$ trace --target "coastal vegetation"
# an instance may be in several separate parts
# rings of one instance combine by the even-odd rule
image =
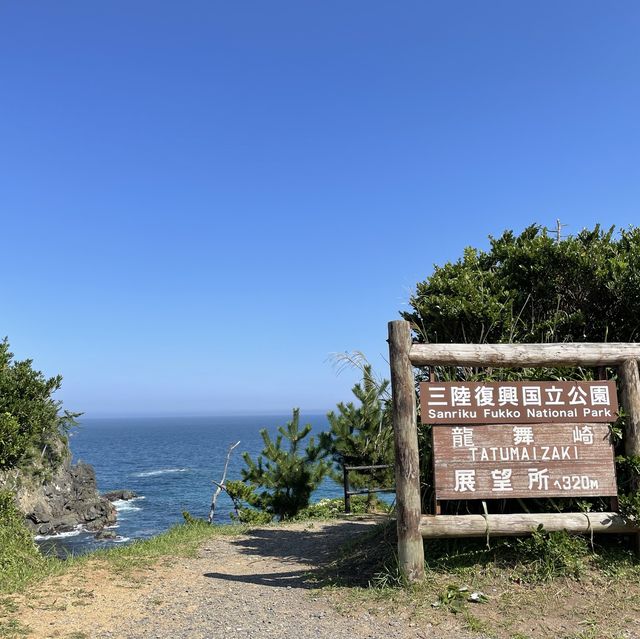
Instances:
[[[68,526],[77,524],[82,515],[73,511],[74,506],[86,513],[86,523],[99,522],[99,517],[115,519],[115,513],[107,501],[96,495],[94,471],[86,465],[75,466],[73,475],[70,471],[70,452],[68,446],[68,433],[80,414],[64,410],[54,394],[61,386],[62,376],[47,377],[33,368],[31,359],[16,361],[6,338],[0,342],[0,591],[13,591],[59,565],[59,560],[43,557],[34,540],[33,530],[27,526],[25,515],[29,512],[31,526],[51,526],[56,521]],[[47,496],[42,490],[47,481],[57,485]],[[29,504],[30,512],[20,509],[21,500]]]
[[[31,580],[34,574],[39,574],[43,569],[46,563],[35,542],[33,536],[24,523],[24,515],[17,510],[12,493],[4,490],[0,495],[0,592],[15,590]]]
[[[62,409],[61,402],[54,399],[53,394],[61,387],[62,376],[47,378],[39,371],[33,369],[32,360],[15,361],[6,338],[0,342],[0,470],[5,470],[19,466],[27,466],[35,457],[41,460],[46,459],[48,467],[52,469],[61,463],[60,441],[66,441],[66,435],[81,413],[75,413]]]
[[[411,322],[419,342],[486,343],[582,342],[638,341],[640,333],[640,228],[633,227],[616,233],[614,227],[604,232],[599,225],[559,241],[538,225],[531,225],[518,235],[508,230],[498,238],[490,237],[490,248],[486,251],[469,247],[459,260],[434,267],[432,275],[419,283],[409,301],[411,309],[402,313],[402,317]]]
[[[279,433],[273,441],[265,428],[260,432],[265,446],[255,462],[246,451],[243,456],[246,467],[242,471],[241,481],[228,481],[224,488],[236,506],[236,519],[246,523],[269,523],[275,516],[279,521],[295,518],[310,507],[311,496],[325,478],[330,477],[339,484],[343,482],[342,467],[347,466],[391,466],[386,468],[376,468],[371,471],[354,471],[349,475],[352,486],[363,489],[393,485],[393,433],[391,419],[391,402],[387,380],[377,380],[370,365],[361,356],[356,360],[363,375],[362,382],[355,385],[352,391],[358,402],[338,403],[336,412],[332,411],[327,415],[329,430],[320,432],[317,443],[312,436],[304,448],[302,443],[310,434],[312,426],[308,424],[301,428],[299,424],[299,409],[294,409],[292,420],[278,429]],[[379,509],[381,502],[370,491],[365,500],[367,510]]]
[[[328,452],[311,437],[304,443],[313,428],[309,423],[300,428],[299,417],[299,409],[294,409],[292,419],[284,426],[280,426],[275,440],[272,440],[266,428],[260,431],[265,446],[255,462],[247,452],[242,455],[247,468],[242,469],[242,481],[227,482],[226,491],[235,503],[243,502],[248,505],[237,507],[239,521],[266,522],[276,517],[280,520],[292,518],[309,505],[312,494],[331,470],[331,464],[325,459]]]
[[[354,470],[349,473],[350,486],[359,489],[371,489],[377,487],[388,487],[393,485],[393,463],[394,457],[393,432],[391,416],[391,398],[388,379],[377,380],[371,365],[361,357],[352,360],[362,371],[362,381],[354,386],[352,392],[357,402],[339,403],[336,411],[329,412],[327,416],[329,430],[320,434],[320,442],[328,452],[339,469],[349,466],[387,466],[368,470]],[[367,496],[367,503],[373,507],[375,493],[369,492]],[[341,484],[343,480],[342,473],[336,473],[334,468],[333,478]]]
[[[30,580],[34,574],[38,574],[47,564],[35,544],[32,533],[26,526],[24,516],[16,507],[14,491],[6,487],[8,478],[24,480],[25,476],[37,474],[39,483],[62,463],[67,433],[79,414],[61,410],[61,403],[53,398],[53,393],[60,388],[62,379],[59,375],[48,379],[40,372],[33,369],[31,360],[15,361],[6,338],[0,342],[0,476],[6,481],[0,482],[0,487],[5,486],[0,492],[0,591],[15,589]]]

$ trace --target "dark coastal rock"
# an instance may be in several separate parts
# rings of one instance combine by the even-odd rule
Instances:
[[[113,540],[117,538],[117,534],[114,532],[110,530],[104,530],[104,529],[100,531],[95,535],[95,539],[100,540]]]
[[[109,500],[99,495],[97,490],[95,472],[91,465],[83,463],[71,465],[71,455],[66,445],[61,443],[60,454],[62,461],[56,469],[34,468],[0,474],[0,489],[5,488],[15,492],[17,506],[25,516],[26,523],[35,534],[47,535],[74,530],[78,526],[82,526],[89,530],[97,531],[116,522],[116,510]]]
[[[133,491],[125,489],[120,490],[112,491],[101,494],[102,496],[111,502],[122,500],[126,501],[134,499],[138,497],[138,494]]]

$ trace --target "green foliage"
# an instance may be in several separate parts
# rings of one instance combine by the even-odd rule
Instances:
[[[384,564],[379,572],[375,573],[369,583],[370,587],[375,589],[382,590],[397,588],[401,588],[407,585],[407,581],[401,570],[395,554]]]
[[[14,590],[27,581],[33,573],[42,567],[44,560],[37,547],[30,532],[25,525],[23,517],[18,511],[15,505],[13,496],[9,491],[0,492],[0,592]]]
[[[22,637],[27,637],[32,635],[30,628],[26,626],[16,619],[9,619],[7,620],[0,620],[0,638],[5,639],[18,639]]]
[[[469,594],[469,589],[465,586],[459,586],[455,584],[448,584],[444,590],[439,593],[437,602],[431,605],[434,607],[443,607],[455,614],[462,612],[465,610]]]
[[[0,470],[27,463],[30,457],[36,455],[47,460],[51,466],[59,462],[60,441],[66,434],[79,414],[61,410],[61,402],[54,400],[52,396],[60,388],[62,380],[61,376],[47,378],[40,372],[32,369],[32,360],[14,361],[6,337],[0,344]]]
[[[260,431],[265,447],[254,462],[246,451],[243,456],[246,466],[242,471],[242,481],[245,487],[239,486],[239,482],[228,482],[227,491],[234,502],[243,501],[252,507],[280,520],[292,518],[302,509],[308,506],[312,493],[331,470],[331,464],[325,459],[327,452],[311,438],[304,449],[302,444],[311,431],[311,425],[307,424],[300,428],[299,421],[299,409],[293,409],[293,419],[285,425],[278,427],[278,434],[274,442],[265,428]],[[240,512],[241,522],[254,515],[248,512]],[[283,440],[287,442],[287,446],[283,448]]]
[[[182,513],[183,519],[185,524],[190,525],[198,525],[202,523],[209,523],[205,519],[193,516],[189,511],[185,510]]]
[[[330,428],[329,432],[321,433],[320,442],[340,467],[346,466],[377,465],[394,464],[393,432],[391,413],[391,403],[388,391],[389,380],[376,381],[370,364],[365,364],[362,369],[363,375],[362,382],[355,385],[352,391],[358,401],[357,405],[352,402],[337,404],[337,412],[329,412],[327,416]],[[357,488],[393,487],[393,468],[368,471],[350,471],[349,476],[350,485]],[[343,479],[341,474],[334,477],[341,485]],[[369,494],[370,501],[374,494]]]
[[[530,537],[516,539],[516,545],[519,556],[519,574],[521,579],[529,583],[544,582],[561,576],[579,579],[586,567],[585,559],[589,552],[588,541],[583,537],[570,534],[565,531],[546,532],[540,524]]]
[[[299,512],[294,519],[302,521],[312,519],[333,519],[344,515],[344,501],[341,497],[331,499],[323,499],[306,507]],[[377,512],[388,512],[390,507],[384,502],[380,500],[374,495],[356,495],[351,497],[351,514],[363,514],[370,513],[373,509]]]
[[[618,494],[619,512],[626,521],[637,524],[640,522],[640,493],[636,489],[640,475],[640,457],[619,455],[615,458],[616,466],[616,472],[618,488]]]
[[[616,472],[618,484],[619,498],[619,511],[626,521],[636,523],[640,522],[640,493],[633,489],[635,478],[640,477],[640,457],[634,456],[618,456],[616,459]]]
[[[0,469],[4,469],[16,465],[28,449],[29,443],[29,438],[27,434],[21,430],[18,420],[9,413],[0,414]]]
[[[508,571],[511,581],[530,584],[541,583],[562,577],[579,579],[585,571],[589,560],[597,557],[586,538],[563,531],[547,532],[540,525],[530,536],[517,538],[502,538],[492,539],[489,547],[485,541],[471,539],[435,540],[428,543],[425,548],[427,558],[426,569],[435,573],[454,573],[461,577],[470,578],[480,572],[482,567],[490,566],[492,570]],[[617,562],[621,557],[612,557],[612,561]]]
[[[467,247],[461,260],[436,267],[428,279],[419,283],[410,301],[413,310],[402,315],[414,324],[420,340],[427,342],[461,342],[480,343],[574,341],[638,341],[640,326],[636,318],[640,315],[640,228],[623,229],[616,239],[613,228],[604,233],[599,225],[560,242],[554,241],[540,226],[532,225],[517,236],[508,230],[499,239],[491,238],[489,252]]]
[[[231,519],[247,524],[266,524],[271,522],[273,518],[273,513],[261,510],[261,506],[259,497],[251,486],[246,484],[243,481],[234,480],[226,482],[226,492],[232,500],[234,504],[236,513],[231,513]]]

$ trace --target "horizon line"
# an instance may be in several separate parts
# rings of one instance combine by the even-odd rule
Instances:
[[[268,416],[273,416],[277,417],[288,416],[292,415],[292,409],[267,409],[263,410],[245,410],[213,412],[175,412],[175,411],[163,413],[109,413],[85,411],[77,418],[78,422],[88,419],[134,419],[183,418],[199,418],[257,416],[255,417]],[[300,408],[300,415],[325,415],[335,409],[324,409],[314,408],[306,409]]]

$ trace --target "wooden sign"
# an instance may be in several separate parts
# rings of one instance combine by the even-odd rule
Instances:
[[[594,423],[561,424],[437,426],[433,427],[433,445],[436,499],[441,500],[600,496],[613,496],[617,495],[613,449],[608,425]]]
[[[616,420],[618,408],[616,387],[613,381],[528,381],[520,382],[433,382],[420,384],[421,411],[421,422],[427,424],[513,424],[536,423],[577,423],[612,422]]]

